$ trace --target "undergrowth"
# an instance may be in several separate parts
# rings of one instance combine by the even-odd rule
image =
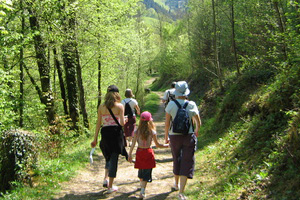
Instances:
[[[215,88],[207,92],[202,101],[201,108],[203,125],[198,140],[198,150],[196,156],[197,162],[195,176],[198,180],[193,183],[193,187],[189,187],[188,194],[193,199],[300,199],[300,167],[299,112],[300,75],[298,66],[276,73],[265,71],[256,71],[246,72],[236,80],[227,80],[224,93]]]
[[[75,175],[77,170],[85,166],[89,161],[88,159],[89,143],[91,141],[86,139],[86,135],[81,137],[73,138],[69,138],[65,145],[58,155],[54,157],[49,155],[49,152],[47,151],[40,150],[38,159],[39,158],[37,166],[32,173],[33,186],[31,187],[28,185],[18,182],[12,182],[13,189],[5,194],[0,199],[11,200],[20,199],[24,200],[35,199],[50,199],[60,188],[60,183],[68,180]]]

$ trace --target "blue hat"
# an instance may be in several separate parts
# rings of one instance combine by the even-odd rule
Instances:
[[[177,96],[188,96],[190,93],[190,89],[189,91],[188,84],[187,85],[186,81],[178,81],[175,86],[175,90],[174,95]]]

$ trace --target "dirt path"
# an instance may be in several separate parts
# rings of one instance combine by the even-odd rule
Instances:
[[[106,194],[106,188],[102,188],[102,184],[104,173],[104,169],[105,161],[99,148],[97,148],[94,154],[94,163],[91,165],[87,164],[86,168],[79,172],[78,175],[67,183],[63,183],[61,192],[55,197],[55,200],[85,200],[114,199],[118,200],[129,199],[138,199],[139,193],[139,180],[137,176],[138,169],[134,169],[133,164],[126,161],[124,157],[120,157],[117,175],[114,183],[120,188],[117,192],[110,194]],[[154,149],[157,165],[153,170],[153,183],[148,183],[146,191],[146,199],[158,200],[169,199],[176,199],[176,192],[171,192],[171,187],[173,183],[172,162],[171,150],[169,149]],[[154,122],[155,122],[160,143],[164,143],[164,106],[161,104],[157,113],[153,115]],[[163,94],[158,92],[161,97]],[[129,152],[129,147],[126,148]]]

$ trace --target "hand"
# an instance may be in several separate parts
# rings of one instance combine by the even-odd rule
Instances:
[[[94,148],[97,144],[97,140],[93,140],[95,141],[91,142],[91,147]]]
[[[132,156],[130,154],[128,157],[128,160],[131,164],[132,162]]]
[[[169,144],[170,141],[169,138],[165,138],[165,144]]]
[[[198,131],[199,133],[198,129],[196,129],[194,134],[195,134],[196,137],[198,137]]]

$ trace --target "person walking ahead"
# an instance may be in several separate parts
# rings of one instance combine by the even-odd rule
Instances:
[[[165,108],[171,100],[175,99],[175,94],[174,96],[176,82],[172,82],[171,87],[172,88],[168,89],[164,92],[164,97],[163,95],[162,99],[163,104],[164,102]]]
[[[136,142],[138,143],[138,147],[136,151],[136,159],[134,167],[139,169],[138,172],[138,176],[140,179],[141,188],[140,195],[140,199],[143,199],[145,196],[145,191],[147,183],[152,181],[152,169],[156,166],[153,149],[151,147],[152,139],[154,140],[156,147],[161,148],[167,148],[170,144],[160,144],[157,139],[157,136],[151,113],[146,111],[141,114],[138,128],[135,132],[132,145],[129,152],[128,159],[129,162],[132,162],[132,152],[135,146]]]
[[[128,141],[129,146],[131,146],[132,139],[136,124],[136,114],[140,115],[140,109],[138,105],[138,102],[133,98],[134,96],[131,89],[126,89],[125,93],[125,97],[127,97],[121,101],[121,102],[125,108],[125,117],[126,115],[128,120],[127,120],[124,126],[124,130],[125,136]],[[127,107],[128,113],[126,113],[126,104],[128,104]]]
[[[182,200],[186,198],[184,192],[188,177],[189,179],[193,178],[195,162],[194,154],[195,152],[197,142],[198,132],[201,125],[201,121],[198,109],[194,101],[187,101],[187,97],[190,92],[188,85],[185,81],[178,81],[175,86],[175,90],[174,94],[176,99],[174,101],[170,101],[165,110],[166,111],[165,130],[165,143],[171,142],[170,144],[173,160],[173,171],[175,180],[175,184],[172,188],[175,190],[179,190],[178,199]],[[183,107],[186,103],[186,110],[188,114],[190,125],[188,129],[187,134],[182,133],[174,132],[172,127],[177,126],[173,123],[177,114],[178,108],[177,102]]]
[[[107,193],[111,193],[118,190],[118,186],[113,186],[113,182],[117,172],[119,153],[127,157],[128,157],[125,147],[123,131],[121,126],[124,126],[125,121],[124,118],[124,106],[120,103],[121,99],[118,88],[114,84],[108,87],[106,96],[105,97],[105,102],[99,106],[98,111],[98,117],[96,126],[94,139],[91,144],[93,149],[97,144],[98,138],[98,134],[101,127],[101,135],[100,148],[102,152],[106,162],[105,167],[105,173],[103,185],[104,187],[108,187]]]

